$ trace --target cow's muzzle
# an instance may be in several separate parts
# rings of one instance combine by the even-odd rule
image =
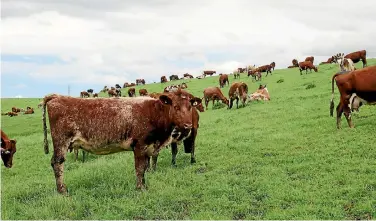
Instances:
[[[184,124],[184,129],[188,130],[192,129],[192,124]]]

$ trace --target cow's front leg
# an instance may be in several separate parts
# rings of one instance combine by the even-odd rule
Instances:
[[[67,152],[63,141],[59,142],[60,141],[54,141],[54,151],[53,155],[51,159],[51,165],[53,169],[56,181],[56,184],[57,190],[60,194],[67,195],[68,193],[67,187],[64,183],[64,165],[66,153]]]
[[[145,180],[145,172],[147,168],[148,164],[148,156],[144,153],[141,152],[140,147],[140,146],[136,147],[134,153],[135,162],[136,178],[136,188],[139,189],[146,189]]]
[[[177,143],[171,143],[171,148],[172,158],[171,165],[175,167],[176,167],[176,158],[178,151]]]
[[[347,122],[350,128],[354,128],[354,125],[352,121],[351,115],[351,111],[348,105],[347,103],[346,105],[346,101],[343,106],[344,115],[345,115]]]

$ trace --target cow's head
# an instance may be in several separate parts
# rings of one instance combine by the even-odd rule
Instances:
[[[192,130],[192,108],[198,106],[203,101],[199,98],[190,98],[187,94],[182,93],[181,89],[179,89],[175,92],[171,92],[167,94],[163,94],[159,96],[159,100],[165,105],[170,105],[169,114],[170,118],[172,122],[175,127],[174,131],[181,131]],[[175,134],[177,137],[181,133]],[[173,139],[174,137],[174,132],[173,133]]]
[[[16,151],[16,140],[5,140],[1,139],[1,157],[6,168],[11,168],[13,164],[12,165],[13,156]]]
[[[314,66],[313,67],[315,72],[318,72],[318,67]]]

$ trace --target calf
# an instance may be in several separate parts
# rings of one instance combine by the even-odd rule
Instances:
[[[172,142],[177,142],[176,137],[180,137],[181,133],[185,134],[192,129],[193,125],[192,118],[192,108],[197,104],[197,100],[190,99],[179,91],[165,95],[160,95],[158,99],[146,97],[110,99],[101,98],[95,99],[81,99],[53,94],[44,98],[43,112],[44,146],[45,154],[49,153],[47,134],[46,108],[47,108],[54,151],[51,161],[51,165],[55,174],[57,191],[62,194],[66,194],[67,190],[63,177],[65,156],[68,150],[73,149],[82,149],[92,154],[103,155],[115,153],[123,151],[133,151],[134,155],[137,180],[136,189],[145,188],[145,178],[144,174],[151,156],[155,156],[159,153],[160,149]]]
[[[352,60],[354,63],[358,63],[361,60],[363,64],[363,68],[367,66],[366,54],[366,50],[363,50],[359,51],[350,53],[345,56],[344,57],[344,58],[348,58]]]
[[[135,88],[129,88],[128,91],[128,96],[131,97],[136,97]]]
[[[220,88],[222,88],[226,85],[226,81],[228,86],[229,84],[228,76],[227,74],[223,74],[219,76],[219,82]]]
[[[230,102],[229,109],[231,109],[233,105],[233,102],[236,98],[236,105],[238,109],[238,102],[240,98],[244,107],[247,99],[248,87],[246,83],[242,82],[236,82],[232,84],[230,88],[229,93]]]
[[[339,130],[340,126],[342,113],[344,113],[348,124],[350,128],[354,127],[351,117],[350,104],[350,99],[353,93],[355,93],[363,104],[376,104],[376,66],[372,66],[346,73],[336,73],[332,78],[332,96],[330,106],[330,116],[333,116],[334,102],[333,103],[334,93],[334,81],[336,81],[336,84],[340,93],[340,101],[336,109],[337,113],[337,127]]]
[[[139,91],[139,95],[142,96],[147,96],[148,94],[147,90],[145,89],[140,89]]]
[[[7,135],[0,129],[1,133],[1,156],[3,163],[5,167],[10,168],[13,166],[13,157],[16,151],[16,140],[14,139],[9,139]]]
[[[80,92],[80,96],[81,98],[90,97],[89,93],[85,91],[81,91],[83,92]]]
[[[307,71],[309,68],[311,73],[313,68],[316,73],[318,71],[317,67],[315,67],[311,61],[305,61],[303,62],[299,62],[299,65],[300,75],[302,75],[302,70],[306,70],[306,75],[307,73]]]
[[[211,99],[213,101],[213,105],[214,107],[214,103],[215,99],[217,102],[220,100],[229,107],[229,102],[227,98],[223,95],[220,89],[221,88],[215,87],[209,87],[205,89],[204,88],[203,94],[204,92],[204,98],[205,102],[206,110],[208,110],[208,104]]]

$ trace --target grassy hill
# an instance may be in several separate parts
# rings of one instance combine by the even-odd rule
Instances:
[[[1,219],[312,219],[376,219],[376,153],[375,149],[376,135],[376,107],[366,106],[360,107],[360,113],[354,116],[355,129],[349,129],[343,116],[341,130],[336,130],[336,119],[329,116],[329,103],[331,95],[331,77],[338,68],[335,64],[319,66],[319,72],[301,76],[296,68],[275,70],[272,76],[264,77],[261,83],[266,84],[271,95],[271,101],[250,103],[244,108],[228,110],[220,106],[213,109],[210,102],[209,110],[200,114],[200,124],[196,145],[196,165],[190,165],[190,154],[185,154],[181,145],[177,159],[177,168],[170,167],[171,157],[170,148],[161,151],[156,172],[146,174],[148,190],[143,192],[135,190],[135,177],[133,153],[127,152],[104,156],[89,155],[86,162],[74,161],[73,153],[68,153],[65,165],[65,180],[71,196],[65,197],[57,194],[53,172],[50,163],[52,154],[44,155],[41,110],[36,108],[40,99],[1,99],[1,112],[9,111],[12,106],[22,107],[33,106],[36,110],[35,114],[1,118],[2,128],[11,138],[17,139],[17,152],[14,158],[14,165],[12,169],[1,168]],[[186,80],[190,92],[201,98],[204,87],[218,86],[218,76],[201,79]],[[154,84],[135,87],[146,88],[149,92],[162,91],[165,85],[178,83]],[[240,80],[246,82],[251,93],[258,88],[259,82],[253,82],[243,74]],[[335,105],[339,102],[339,94],[336,88]],[[376,65],[376,59],[369,59],[369,65]],[[228,96],[228,85],[221,90]],[[235,81],[231,74],[230,84]],[[316,87],[306,89],[309,84]],[[285,81],[277,83],[281,78]]]

